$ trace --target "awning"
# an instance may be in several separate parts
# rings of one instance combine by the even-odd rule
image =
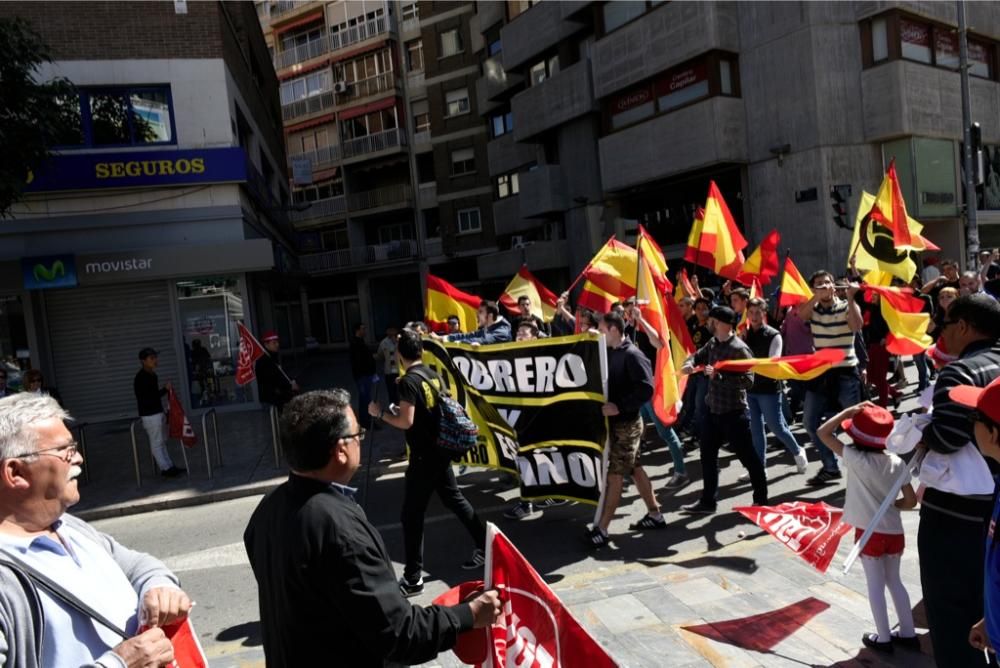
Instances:
[[[294,28],[324,19],[324,9],[322,4],[314,12],[303,15],[298,19],[287,24],[281,25],[278,27],[273,26],[276,21],[272,20],[271,24],[273,28],[273,33],[277,36]]]
[[[332,58],[332,62],[341,62],[362,54],[383,48],[388,44],[388,37],[377,42],[369,44],[355,50],[343,53],[336,53]]]
[[[289,68],[286,72],[278,76],[279,81],[286,81],[300,77],[306,74],[330,66],[330,61],[328,57],[315,61],[307,66],[301,67],[297,69],[293,69]]]
[[[330,112],[319,117],[293,125],[283,127],[286,135],[312,127],[326,123],[335,121],[335,112]]]
[[[396,97],[392,96],[381,100],[357,107],[352,108],[339,112],[337,119],[341,121],[360,116],[377,111],[395,106],[396,101]]]

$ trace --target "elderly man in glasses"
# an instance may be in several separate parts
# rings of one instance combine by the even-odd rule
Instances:
[[[172,645],[159,627],[185,617],[192,606],[188,596],[179,588],[177,579],[158,559],[126,548],[65,511],[80,499],[77,483],[83,459],[65,424],[68,415],[53,398],[25,393],[0,399],[0,667],[25,668],[60,666],[146,667],[171,665],[173,658]],[[132,636],[125,640],[91,616],[75,608],[63,597],[68,593]],[[55,582],[62,595],[38,584],[41,576]],[[135,635],[141,623],[154,627]]]

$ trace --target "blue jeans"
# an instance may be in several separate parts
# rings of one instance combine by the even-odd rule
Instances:
[[[832,369],[813,381],[815,389],[811,386],[806,393],[804,407],[804,423],[811,442],[819,454],[825,470],[832,472],[840,471],[836,455],[819,440],[816,433],[823,419],[860,402],[861,398],[860,380],[853,369],[840,370]],[[836,383],[837,396],[836,401],[832,401],[822,384],[824,380]],[[838,374],[836,378],[827,379],[826,375],[832,373]]]
[[[680,475],[686,475],[686,470],[684,460],[684,454],[682,449],[680,440],[673,429],[664,425],[656,415],[651,402],[648,402],[640,408],[640,416],[645,423],[653,422],[658,435],[668,446],[674,466],[674,473]]]
[[[358,389],[358,399],[359,407],[356,415],[360,425],[367,428],[371,424],[371,419],[368,413],[368,405],[374,397],[375,384],[380,380],[376,374],[369,376],[365,376],[355,379]]]
[[[766,465],[765,451],[766,447],[766,439],[765,424],[784,446],[792,456],[799,454],[800,446],[789,429],[782,410],[782,393],[748,393],[747,397],[750,411],[750,426],[753,445],[762,462]]]

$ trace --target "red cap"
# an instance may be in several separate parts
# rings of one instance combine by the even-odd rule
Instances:
[[[975,409],[994,422],[1000,424],[1000,377],[984,388],[965,385],[953,387],[949,392],[949,397],[954,401],[965,406]]]
[[[488,628],[481,628],[467,631],[459,634],[456,645],[452,649],[458,659],[467,664],[477,665],[486,662],[489,650],[489,641]],[[484,588],[484,581],[469,581],[452,588],[432,600],[434,604],[445,606],[457,605]]]
[[[263,333],[261,340],[263,342],[278,341],[279,337],[278,333],[274,330],[268,330]]]
[[[894,425],[894,419],[891,413],[886,409],[878,406],[870,405],[863,408],[851,419],[844,420],[841,425],[855,443],[863,447],[875,449],[885,449],[887,438]]]

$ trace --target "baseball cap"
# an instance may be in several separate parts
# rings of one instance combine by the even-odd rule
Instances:
[[[735,325],[737,321],[736,314],[731,308],[724,306],[716,306],[710,310],[709,317],[728,325]]]
[[[138,357],[141,361],[151,356],[158,356],[158,352],[154,349],[150,347],[145,347],[139,351]]]
[[[851,418],[844,420],[840,425],[858,446],[873,449],[885,449],[888,436],[894,427],[894,418],[888,410],[879,406],[871,405],[865,407]]]
[[[263,333],[261,340],[263,342],[278,341],[279,337],[278,333],[274,330],[268,330]]]
[[[949,392],[949,397],[954,401],[965,406],[975,409],[984,416],[995,423],[1000,424],[1000,377],[983,388],[966,385],[960,385],[952,388]]]

